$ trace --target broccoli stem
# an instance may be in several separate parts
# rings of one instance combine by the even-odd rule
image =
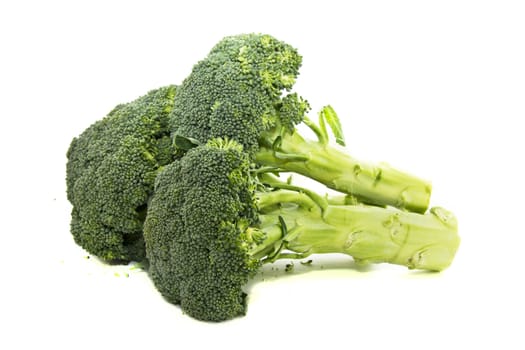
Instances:
[[[457,232],[457,221],[453,214],[440,207],[432,208],[426,215],[402,211],[396,209],[362,205],[328,205],[323,209],[305,198],[306,194],[296,192],[296,199],[292,200],[292,191],[276,191],[264,195],[260,200],[261,206],[261,230],[267,234],[266,238],[252,253],[253,257],[264,258],[263,262],[272,262],[278,259],[289,258],[304,258],[312,254],[325,253],[342,253],[352,256],[358,263],[378,263],[383,262],[402,265],[412,269],[421,269],[435,271],[441,271],[451,264],[460,242]],[[280,206],[274,205],[279,198],[288,200],[286,204]],[[284,220],[284,226],[278,220]]]
[[[260,149],[255,156],[257,162],[263,166],[275,167],[301,174],[322,183],[332,189],[349,194],[366,203],[381,206],[388,205],[415,212],[424,213],[428,208],[431,190],[431,183],[395,169],[384,163],[372,164],[360,161],[350,156],[346,152],[322,142],[305,140],[298,132],[281,134],[277,145],[274,141],[273,135],[268,134],[269,137],[261,142]]]

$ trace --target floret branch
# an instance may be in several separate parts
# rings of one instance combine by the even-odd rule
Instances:
[[[402,172],[383,164],[374,165],[359,161],[348,155],[345,151],[329,145],[328,128],[332,131],[336,144],[345,145],[341,122],[332,106],[325,106],[319,113],[319,125],[315,125],[306,115],[310,108],[308,101],[291,90],[297,79],[302,61],[302,57],[295,48],[268,35],[248,34],[228,37],[220,41],[203,60],[199,61],[179,87],[170,118],[171,133],[177,137],[183,136],[188,140],[196,140],[201,144],[218,137],[231,139],[239,142],[259,166],[273,166],[289,170],[311,178],[335,190],[354,195],[366,202],[376,205],[389,205],[416,212],[425,212],[428,207],[430,192],[430,184],[424,180]],[[318,137],[318,141],[308,141],[299,134],[295,127],[302,123],[310,127]],[[183,152],[188,145],[185,141],[181,148]]]
[[[366,203],[381,206],[388,205],[415,212],[424,213],[428,208],[431,192],[431,184],[427,181],[396,169],[385,163],[375,164],[358,160],[348,154],[346,150],[331,146],[324,122],[326,115],[330,115],[330,125],[334,134],[338,136],[338,144],[344,144],[343,138],[338,119],[332,107],[328,106],[323,108],[319,114],[321,128],[308,118],[304,119],[306,125],[312,129],[317,136],[318,140],[307,140],[294,129],[289,131],[284,128],[263,133],[260,142],[260,149],[255,155],[256,162],[264,166],[285,169],[308,177],[321,183],[334,190],[350,194]]]
[[[451,263],[459,243],[456,220],[452,214],[440,208],[435,208],[426,214],[402,211],[391,207],[382,207],[359,204],[345,204],[346,199],[331,198],[278,179],[266,172],[254,176],[251,159],[238,142],[228,139],[217,138],[189,150],[183,158],[165,167],[157,178],[153,197],[149,204],[144,233],[150,275],[159,291],[170,301],[180,305],[184,311],[193,317],[209,321],[220,321],[244,314],[246,308],[243,287],[262,265],[282,259],[303,259],[311,254],[340,253],[352,256],[357,261],[363,263],[377,263],[384,262],[406,266],[411,269],[441,271]]]

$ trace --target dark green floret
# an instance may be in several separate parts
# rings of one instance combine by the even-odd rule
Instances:
[[[176,86],[168,86],[154,90],[130,103],[118,105],[104,118],[94,123],[79,136],[73,139],[67,153],[67,196],[73,206],[71,225],[71,231],[76,242],[88,252],[105,260],[126,262],[132,260],[140,261],[144,259],[145,253],[142,231],[148,200],[152,193],[155,179],[159,169],[173,161],[174,153],[168,128],[168,117],[172,110],[176,90]]]
[[[190,150],[183,159],[164,168],[157,178],[155,193],[150,204],[144,232],[148,259],[150,263],[149,273],[161,293],[171,302],[181,305],[184,311],[197,319],[218,321],[244,314],[245,310],[244,294],[241,288],[258,268],[258,261],[246,255],[246,248],[252,245],[245,231],[257,222],[257,217],[253,194],[256,185],[250,175],[249,161],[241,146],[233,142],[217,140],[208,145]]]
[[[198,140],[204,143],[211,138],[218,137],[233,139],[241,143],[246,151],[253,153],[258,150],[258,140],[261,132],[277,125],[280,121],[278,115],[283,101],[281,97],[283,89],[291,89],[299,72],[302,58],[293,47],[268,35],[245,35],[226,37],[215,46],[206,58],[195,65],[191,74],[182,84],[175,102],[171,118],[171,127],[174,134]],[[302,119],[298,114],[305,112],[295,110],[296,116],[291,118],[289,109],[286,119],[288,128],[293,128],[295,123]],[[297,96],[293,95],[284,102],[294,108],[299,106],[292,105]]]
[[[222,321],[246,314],[246,294],[243,287],[258,270],[261,264],[279,259],[303,259],[315,253],[341,253],[350,255],[360,262],[387,262],[406,266],[413,269],[442,270],[451,263],[458,245],[457,225],[453,215],[442,208],[435,208],[425,215],[400,211],[396,209],[345,203],[338,198],[328,199],[309,190],[284,183],[268,174],[255,171],[250,167],[250,159],[238,142],[221,139],[212,139],[207,143],[189,150],[183,158],[165,167],[158,176],[144,227],[144,235],[150,275],[156,287],[167,300],[175,304],[180,304],[183,311],[194,318],[207,321]]]

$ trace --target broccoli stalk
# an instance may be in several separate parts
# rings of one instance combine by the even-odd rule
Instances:
[[[450,265],[459,244],[459,238],[457,234],[457,221],[451,212],[439,207],[433,208],[424,215],[388,208],[360,205],[332,205],[324,198],[304,189],[296,188],[292,191],[282,190],[258,194],[260,229],[266,238],[250,251],[251,256],[264,262],[272,262],[278,259],[303,259],[312,254],[327,253],[343,253],[351,256],[359,263],[389,263],[406,266],[411,269],[422,269],[436,271],[441,271]]]
[[[314,179],[333,189],[354,195],[366,202],[381,206],[388,205],[423,213],[428,207],[431,186],[426,182],[385,165],[373,165],[359,162],[342,151],[327,145],[326,123],[332,130],[338,143],[345,144],[340,123],[333,109],[327,107],[321,112],[319,127],[305,117],[310,107],[307,102],[294,93],[283,95],[283,91],[289,91],[293,86],[298,75],[302,59],[295,48],[268,35],[246,34],[223,38],[210,52],[207,57],[195,65],[191,73],[179,87],[171,115],[170,126],[176,149],[185,150],[214,138],[226,138],[238,141],[260,166],[275,166],[287,171],[293,171]],[[313,129],[319,137],[319,142],[307,141],[298,134],[294,127],[302,122]]]
[[[277,136],[272,132],[264,132],[260,140],[260,148],[255,154],[255,159],[258,164],[277,168],[301,174],[322,183],[332,189],[350,194],[365,203],[382,206],[388,205],[423,214],[428,208],[431,191],[431,183],[407,173],[398,170],[385,163],[375,164],[358,160],[354,158],[344,150],[328,144],[328,136],[324,128],[317,128],[312,122],[307,123],[318,135],[318,141],[305,140],[298,132],[282,132]],[[325,107],[323,111],[330,109],[335,114],[330,107]]]

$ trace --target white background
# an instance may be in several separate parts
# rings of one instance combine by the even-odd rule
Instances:
[[[0,5],[0,131],[2,203],[1,229],[0,348],[106,349],[165,348],[267,348],[440,349],[474,348],[523,349],[525,317],[524,258],[524,222],[523,118],[525,114],[525,11],[521,1],[271,1],[89,1],[20,1],[3,1]],[[264,32],[295,45],[305,58],[296,91],[308,98],[315,110],[330,102],[342,118],[350,152],[357,157],[391,164],[433,181],[432,205],[441,205],[455,212],[459,219],[462,244],[453,265],[441,274],[426,274],[384,265],[364,269],[356,267],[348,257],[337,256],[315,259],[313,268],[297,267],[293,274],[267,269],[251,287],[248,316],[216,325],[194,321],[159,296],[144,272],[125,266],[107,266],[87,257],[74,243],[68,231],[70,206],[65,197],[65,153],[71,139],[119,103],[129,101],[154,88],[180,81],[222,36],[245,32]]]

